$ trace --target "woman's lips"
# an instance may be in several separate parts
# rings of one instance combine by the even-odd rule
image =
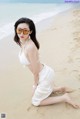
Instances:
[[[24,36],[21,36],[19,37],[24,38]]]

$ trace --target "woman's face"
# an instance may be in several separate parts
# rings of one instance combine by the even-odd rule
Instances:
[[[21,42],[25,42],[29,37],[29,34],[31,34],[29,27],[29,25],[25,23],[20,23],[17,27],[16,32]]]

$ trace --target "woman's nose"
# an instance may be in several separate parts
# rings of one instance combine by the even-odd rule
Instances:
[[[24,35],[22,30],[21,35]]]

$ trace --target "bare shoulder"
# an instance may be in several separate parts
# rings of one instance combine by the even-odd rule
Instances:
[[[37,49],[34,43],[32,42],[34,41],[30,41],[28,44],[28,45],[25,49],[27,52],[27,54],[34,53],[38,52],[37,51]]]

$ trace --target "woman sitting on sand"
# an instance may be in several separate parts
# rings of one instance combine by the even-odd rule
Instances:
[[[39,43],[36,38],[36,31],[34,22],[31,19],[27,18],[21,18],[17,21],[16,22],[14,26],[15,26],[15,33],[14,40],[21,48],[21,52],[20,50],[19,56],[20,62],[24,65],[28,66],[28,67],[32,73],[34,77],[34,83],[32,87],[33,87],[32,99],[32,103],[34,106],[49,105],[56,104],[54,103],[66,102],[71,105],[75,108],[79,108],[80,107],[79,105],[74,103],[67,93],[72,91],[68,89],[70,88],[64,87],[55,87],[54,82],[54,70],[50,67],[45,64],[40,62],[39,57],[39,53],[38,55],[39,47],[40,49]],[[63,91],[66,93],[61,96],[54,97],[50,97],[51,94],[55,92],[63,92]]]

